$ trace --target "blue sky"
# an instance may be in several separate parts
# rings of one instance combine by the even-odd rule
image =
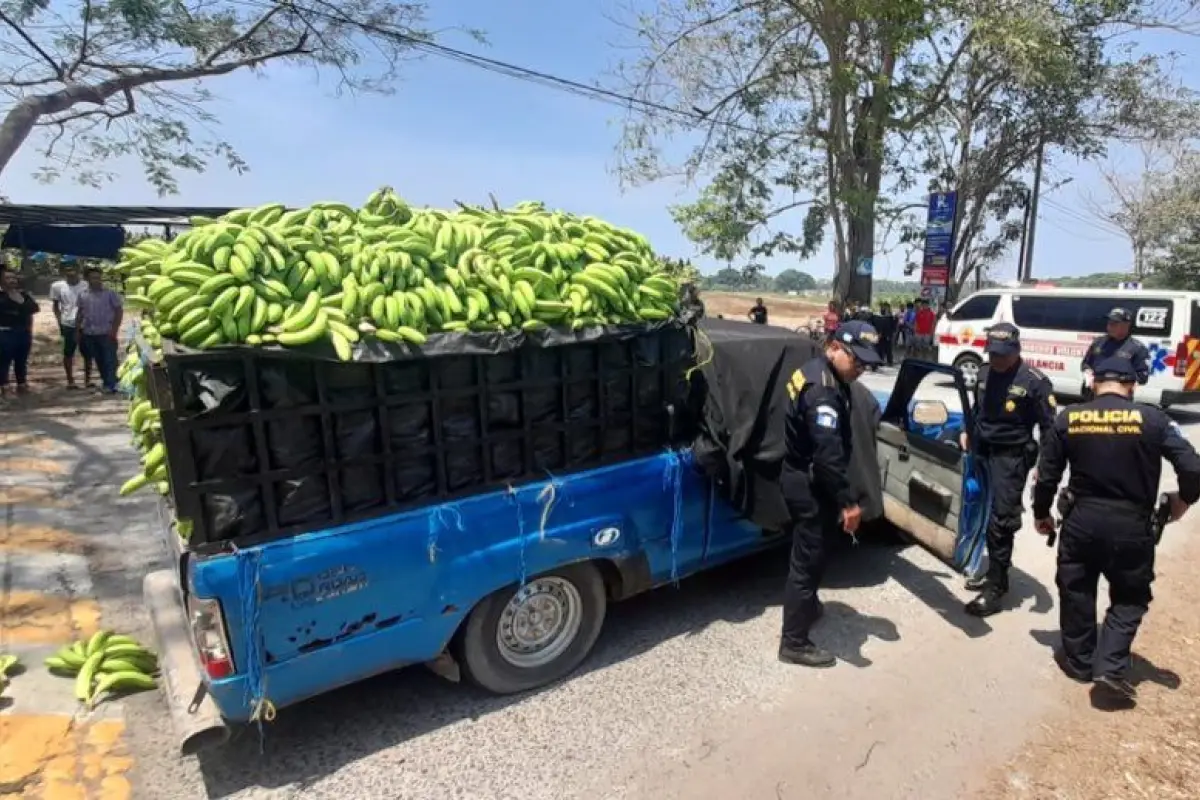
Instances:
[[[165,202],[198,205],[252,205],[273,200],[295,205],[322,199],[358,202],[381,184],[391,184],[413,203],[448,206],[455,200],[483,202],[492,191],[503,204],[539,198],[554,206],[594,214],[644,232],[662,253],[689,257],[695,250],[673,224],[666,206],[694,197],[694,190],[681,185],[657,185],[622,193],[612,172],[621,109],[431,56],[409,66],[394,96],[333,97],[330,84],[318,85],[309,70],[272,70],[262,77],[240,73],[207,84],[221,98],[212,109],[224,122],[222,133],[252,166],[242,177],[218,167],[201,176],[184,175],[181,194]],[[629,37],[609,18],[622,12],[613,2],[575,3],[569,14],[559,0],[508,0],[504,3],[460,0],[432,3],[433,27],[467,24],[485,31],[490,45],[481,48],[463,35],[448,34],[443,43],[588,83],[609,73],[623,53],[614,46]],[[1083,198],[1100,190],[1095,169],[1062,163],[1053,168],[1058,176],[1070,174],[1074,180],[1049,196],[1038,221],[1035,272],[1042,277],[1128,269],[1132,258],[1123,238],[1088,216]],[[15,203],[144,204],[160,202],[135,164],[120,165],[121,179],[97,191],[62,180],[47,187],[29,176],[39,164],[33,147],[28,145],[5,171],[1,191]],[[833,261],[829,247],[805,262],[774,260],[770,272],[793,266],[819,277],[830,276]],[[902,279],[902,254],[877,258],[876,277]],[[1200,72],[1193,57],[1180,62],[1186,81],[1200,87]],[[1186,51],[1188,42],[1160,37],[1151,46]],[[1014,256],[997,269],[997,278],[1011,278],[1016,270]],[[706,271],[721,266],[699,259]]]

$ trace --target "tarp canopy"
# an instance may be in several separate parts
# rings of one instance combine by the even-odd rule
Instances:
[[[85,258],[115,260],[125,240],[125,229],[119,226],[37,225],[11,225],[6,229],[0,246],[34,252],[59,254]]]
[[[782,328],[707,318],[700,323],[696,347],[703,383],[701,430],[694,445],[697,461],[715,482],[731,504],[755,524],[771,531],[786,530],[791,522],[780,483],[785,447],[784,421],[791,404],[785,388],[792,373],[820,352],[818,342]],[[874,438],[880,417],[879,402],[863,384],[852,384],[852,421],[854,448],[852,453],[851,478],[866,521],[882,516],[882,497]]]
[[[217,217],[232,211],[234,207],[205,207],[102,206],[38,205],[0,204],[0,225],[142,225],[187,224],[187,219],[194,216]]]

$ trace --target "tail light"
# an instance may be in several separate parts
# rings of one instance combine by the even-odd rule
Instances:
[[[1189,335],[1184,337],[1183,341],[1178,344],[1175,355],[1174,374],[1177,378],[1186,376],[1189,364],[1189,342],[1194,338]]]
[[[218,600],[190,598],[188,602],[191,631],[204,672],[211,679],[226,678],[235,672],[235,668],[220,604]]]

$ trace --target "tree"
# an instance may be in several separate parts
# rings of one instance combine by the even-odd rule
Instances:
[[[1099,171],[1105,186],[1104,197],[1085,197],[1085,205],[1090,213],[1104,225],[1120,231],[1129,241],[1133,257],[1134,274],[1139,280],[1146,276],[1160,250],[1172,237],[1172,232],[1188,226],[1196,215],[1195,199],[1186,187],[1187,175],[1193,168],[1199,155],[1188,150],[1184,141],[1146,141],[1138,150],[1139,170],[1131,175],[1112,163],[1101,165]]]
[[[779,292],[801,292],[815,289],[817,285],[816,281],[810,274],[794,269],[786,269],[774,278],[774,289]]]
[[[247,167],[232,146],[213,130],[219,122],[208,109],[211,79],[241,71],[261,72],[270,67],[307,67],[335,76],[338,92],[389,92],[402,61],[414,55],[433,35],[422,28],[425,8],[422,3],[385,0],[353,0],[336,4],[323,0],[271,0],[262,3],[216,0],[5,0],[0,7],[0,87],[11,101],[0,125],[0,173],[32,136],[40,143],[46,164],[38,176],[48,181],[69,174],[83,184],[95,186],[111,178],[103,164],[124,155],[139,158],[147,179],[162,195],[176,192],[179,171],[201,172],[216,158],[239,172]],[[281,129],[304,124],[302,109],[293,120],[280,120]]]
[[[660,0],[656,14],[637,17],[643,56],[622,71],[624,82],[640,103],[627,121],[622,146],[622,176],[633,183],[677,175],[706,182],[697,202],[674,209],[675,220],[706,252],[727,260],[748,249],[753,256],[782,252],[811,256],[831,228],[836,262],[835,297],[867,300],[871,278],[857,275],[859,263],[874,258],[877,243],[925,199],[912,194],[930,164],[930,132],[955,127],[968,151],[966,159],[951,154],[935,162],[955,168],[954,181],[970,180],[964,172],[990,148],[987,133],[1007,124],[1001,102],[1015,90],[1038,96],[1042,107],[1079,75],[1072,58],[1088,68],[1098,59],[1087,47],[1107,54],[1105,32],[1148,24],[1147,13],[1136,0],[978,0],[974,2],[873,0],[848,4],[835,0]],[[1010,211],[1020,196],[1007,163],[1029,164],[1019,150],[977,179],[980,218]],[[985,126],[945,117],[969,91],[987,105],[992,118]],[[666,160],[666,143],[684,134],[698,142],[680,164]],[[992,242],[963,246],[962,256],[974,268],[996,252]],[[1068,104],[1064,117],[1079,112],[1079,104]],[[1010,240],[1011,228],[1001,232],[1000,242]]]
[[[743,288],[744,284],[744,276],[741,271],[730,267],[726,267],[717,272],[712,281],[713,285],[724,288],[735,289]]]

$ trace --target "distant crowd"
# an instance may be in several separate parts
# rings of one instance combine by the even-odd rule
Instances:
[[[906,354],[918,358],[933,358],[936,352],[934,337],[938,316],[927,300],[915,299],[894,310],[888,302],[881,302],[876,309],[851,303],[843,307],[831,300],[821,318],[823,335],[828,338],[844,323],[854,320],[869,322],[880,336],[876,348],[882,364],[893,366],[897,348],[903,348]],[[747,313],[747,318],[757,324],[767,324],[769,312],[761,296]]]

